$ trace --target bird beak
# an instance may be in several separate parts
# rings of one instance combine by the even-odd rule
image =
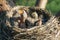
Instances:
[[[21,16],[24,12],[23,10],[18,10],[18,12]]]

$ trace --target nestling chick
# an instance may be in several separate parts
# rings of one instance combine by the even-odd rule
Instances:
[[[21,28],[25,28],[26,27],[25,22],[25,21],[27,17],[27,13],[22,9],[21,9],[18,11],[21,16],[20,19],[19,25]]]
[[[28,27],[29,28],[33,27],[36,20],[37,22],[38,18],[37,12],[33,12],[31,13],[30,14],[26,20],[25,23]]]
[[[38,15],[37,12],[34,12],[31,14],[32,18],[37,19],[38,19]]]

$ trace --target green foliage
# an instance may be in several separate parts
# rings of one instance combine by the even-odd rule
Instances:
[[[58,12],[60,9],[60,0],[50,0],[47,5],[47,9],[52,11],[54,14]]]
[[[16,5],[20,5],[29,6],[34,6],[35,5],[35,1],[37,0],[16,0]]]
[[[51,11],[51,12],[55,14],[56,13],[60,10],[60,0],[48,0],[47,9]],[[36,0],[16,0],[16,5],[20,5],[29,6],[35,6],[35,4]]]

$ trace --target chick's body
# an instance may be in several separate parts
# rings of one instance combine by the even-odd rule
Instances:
[[[37,20],[40,20],[38,19],[38,15],[37,12],[32,12],[31,15],[29,15],[25,22],[28,27],[31,27],[36,26],[41,24],[37,24],[41,22]]]
[[[27,17],[27,13],[23,10],[19,10],[19,14],[21,15],[19,25],[19,27],[24,28],[26,27],[25,22],[25,21]]]

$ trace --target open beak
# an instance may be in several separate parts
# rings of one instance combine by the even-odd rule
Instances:
[[[18,10],[18,12],[21,16],[24,12],[23,10]]]

